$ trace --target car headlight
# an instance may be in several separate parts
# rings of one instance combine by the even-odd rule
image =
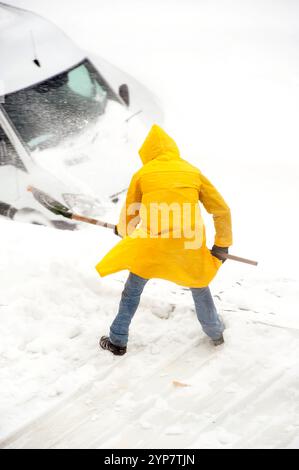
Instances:
[[[78,215],[88,216],[101,215],[105,213],[105,205],[99,200],[86,195],[78,194],[63,194],[63,198],[68,207],[75,213],[80,214]]]

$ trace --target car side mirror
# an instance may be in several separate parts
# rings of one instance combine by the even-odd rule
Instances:
[[[130,104],[130,95],[129,88],[127,84],[122,84],[119,88],[119,95],[128,107]]]

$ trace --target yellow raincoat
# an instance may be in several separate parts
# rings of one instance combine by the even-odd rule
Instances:
[[[216,234],[215,245],[222,247],[228,247],[232,244],[231,219],[229,208],[221,196],[213,186],[201,173],[198,169],[181,158],[177,145],[159,126],[154,124],[139,152],[143,166],[133,177],[127,195],[126,203],[122,211],[117,229],[124,238],[100,261],[96,268],[100,275],[104,276],[122,270],[127,270],[144,278],[162,278],[186,287],[206,287],[214,277],[222,262],[212,255],[206,245],[205,229],[202,221],[198,200],[202,203],[207,211],[213,215]]]

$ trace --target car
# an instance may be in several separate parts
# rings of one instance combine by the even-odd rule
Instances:
[[[82,50],[55,25],[35,13],[0,2],[0,215],[11,218],[60,228],[74,229],[76,225],[60,216],[55,216],[38,204],[27,190],[29,185],[39,188],[81,215],[96,217],[102,216],[127,188],[131,175],[138,167],[137,146],[146,133],[146,129],[153,121],[162,123],[163,113],[155,96],[144,86],[132,77],[100,57],[95,57]]]

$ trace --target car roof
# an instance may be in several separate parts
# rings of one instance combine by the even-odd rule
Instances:
[[[8,94],[41,82],[62,72],[81,62],[85,58],[85,54],[57,27],[51,22],[32,12],[0,2],[0,95]],[[37,59],[38,62],[33,62]]]

